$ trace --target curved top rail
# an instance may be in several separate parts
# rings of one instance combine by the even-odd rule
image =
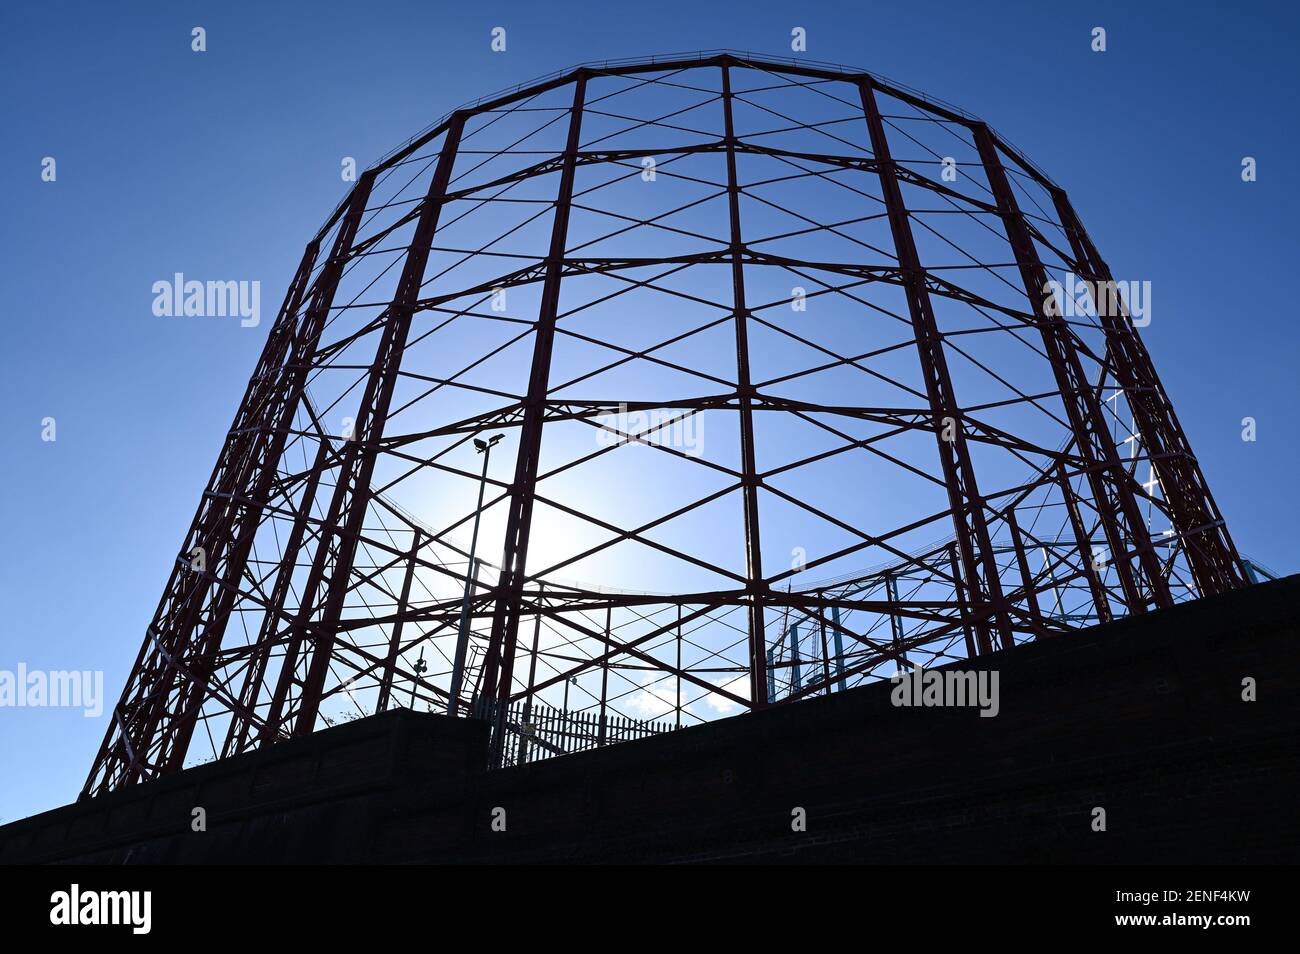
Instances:
[[[439,118],[383,155],[379,160],[367,167],[368,171],[380,169],[413,145],[434,134],[457,113],[472,112],[487,104],[516,97],[532,89],[563,81],[581,71],[614,72],[662,64],[687,63],[703,65],[723,57],[730,57],[742,65],[803,68],[841,74],[845,79],[868,77],[886,93],[896,90],[937,109],[954,114],[971,123],[982,123],[989,128],[998,144],[1019,163],[1051,185],[1060,188],[1049,176],[992,126],[963,108],[877,73],[836,63],[804,57],[793,57],[728,49],[713,49],[677,53],[587,61],[533,78],[479,97],[448,111]],[[326,221],[321,231],[323,236],[348,200],[346,193]]]

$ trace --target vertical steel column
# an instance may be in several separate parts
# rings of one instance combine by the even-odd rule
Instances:
[[[846,666],[845,666],[842,631],[840,621],[839,606],[832,606],[832,619],[833,639],[836,655],[836,671],[838,678],[838,689],[843,692],[847,687],[847,681],[844,674]]]
[[[453,662],[448,695],[447,714],[451,716],[458,715],[471,623],[471,603],[476,591],[480,561],[477,557],[477,548],[492,446],[495,438],[479,448],[484,460],[475,509],[464,591],[453,658]],[[480,443],[476,438],[476,445]]]
[[[457,151],[466,116],[457,112],[448,123],[439,160],[420,211],[393,302],[389,310],[357,413],[353,438],[345,443],[333,494],[299,610],[289,631],[289,645],[261,739],[263,745],[270,743],[281,722],[300,656],[305,653],[305,667],[292,734],[301,735],[312,731],[319,706],[319,696],[333,648],[334,634],[346,596],[370,494],[370,480],[387,420],[388,409],[400,370],[401,359]],[[332,534],[339,537],[332,568],[327,567]],[[320,620],[311,621],[319,606]]]
[[[902,646],[902,625],[896,612],[891,612],[890,619],[892,641],[896,656],[896,665],[901,671],[907,662],[907,658]],[[894,607],[899,603],[897,586],[893,576],[890,572],[886,571],[885,577],[887,598]]]
[[[1026,603],[1032,622],[1035,638],[1041,638],[1043,631],[1043,618],[1037,596],[1037,591],[1034,579],[1030,571],[1021,533],[1014,515],[1014,509],[1008,507],[1004,515],[1011,537],[1012,545],[1026,595]]]
[[[972,616],[969,610],[969,602],[966,597],[966,592],[961,573],[958,545],[955,541],[945,548],[948,556],[949,572],[955,584],[956,596],[961,608],[961,623],[967,655],[972,658],[979,653],[972,625]]]
[[[1131,562],[1135,555],[1155,605],[1162,608],[1173,603],[1144,521],[1128,488],[1129,479],[1116,452],[1098,400],[1088,382],[1063,317],[1047,314],[1046,297],[1051,294],[1047,275],[1006,174],[993,135],[987,126],[978,122],[970,128],[1018,266],[1025,292],[1040,331],[1081,456],[1087,463],[1087,479],[1129,610],[1134,613],[1146,612],[1146,598]],[[1129,554],[1130,541],[1135,553]]]
[[[1106,332],[1109,356],[1133,414],[1137,432],[1152,461],[1160,460],[1161,484],[1179,536],[1187,546],[1189,564],[1203,596],[1240,587],[1247,580],[1242,561],[1150,358],[1126,311],[1117,315],[1097,301],[1094,285],[1090,285],[1100,320]],[[1065,193],[1060,188],[1051,190],[1056,211],[1075,256],[1074,270],[1085,280],[1114,288],[1112,274],[1084,229]]]
[[[601,672],[601,689],[599,709],[599,720],[597,744],[602,747],[605,743],[607,736],[607,714],[608,678],[611,661],[607,654],[602,657]],[[604,632],[606,646],[609,645],[611,633],[612,606],[607,606],[606,618]]]
[[[679,603],[677,609],[676,644],[676,693],[675,716],[676,728],[680,728],[682,709],[681,701],[682,641],[681,623],[682,619],[682,609]]]
[[[523,719],[524,725],[524,731],[521,735],[520,750],[520,764],[525,764],[527,760],[530,727],[533,708],[533,690],[536,680],[536,668],[540,645],[540,629],[542,614],[542,607],[544,584],[539,584],[538,603],[534,618],[534,627],[532,651],[529,660],[529,672],[525,696],[524,713]]]
[[[959,559],[958,594],[965,590],[963,616],[969,616],[981,654],[995,649],[989,629],[992,620],[1000,647],[1014,644],[1010,620],[1007,614],[984,507],[965,439],[961,416],[929,295],[884,127],[870,80],[861,80],[858,86],[899,263],[903,272],[908,305],[927,391],[940,460],[949,499]],[[943,439],[945,417],[954,423],[952,441]]]
[[[412,542],[397,608],[397,617],[393,625],[383,668],[376,704],[376,712],[382,712],[387,709],[392,687],[397,658],[400,651],[402,633],[406,616],[409,611],[409,599],[422,538],[422,533],[418,528],[412,531]]]
[[[497,725],[493,732],[492,764],[497,764],[500,748],[502,719],[511,694],[514,661],[544,418],[546,410],[555,326],[557,319],[580,134],[587,75],[580,70],[574,81],[575,89],[561,171],[537,322],[528,390],[525,399],[514,478],[512,482],[500,574],[491,633],[483,664],[482,693],[485,700],[497,699]]]
[[[752,708],[763,708],[763,688],[766,678],[766,647],[764,617],[765,584],[763,579],[758,501],[758,480],[755,456],[752,402],[757,392],[751,381],[747,329],[749,314],[746,306],[743,258],[744,246],[741,229],[739,197],[742,190],[738,182],[732,93],[730,79],[730,58],[724,58],[721,65],[730,231],[729,251],[731,256],[737,368],[737,395],[740,423],[741,478],[743,498],[746,565],[746,594],[748,602],[748,634],[750,674],[749,690]]]
[[[830,657],[823,609],[819,605],[818,612],[818,629],[822,659],[822,677],[826,693],[830,695],[832,688],[830,669]],[[823,595],[819,593],[819,598]]]
[[[1074,492],[1064,465],[1060,463],[1057,467],[1057,476],[1071,525],[1078,544],[1078,552],[1081,566],[1101,622],[1108,622],[1112,617],[1109,605],[1109,597],[1097,572],[1092,551],[1091,538],[1082,520]]]
[[[792,665],[792,684],[793,690],[796,694],[802,687],[801,662],[799,651],[798,623],[791,625],[788,630],[789,647]]]

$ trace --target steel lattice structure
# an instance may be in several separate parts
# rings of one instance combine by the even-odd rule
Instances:
[[[937,665],[1246,584],[1241,561],[1143,344],[1123,310],[1064,315],[1048,281],[1112,279],[1063,191],[976,117],[861,71],[728,52],[584,66],[458,110],[366,172],[305,251],[216,465],[84,790],[92,795],[402,704],[495,719],[498,763],[521,759],[538,712],[572,714],[603,743],[621,737],[831,692],[914,665]],[[473,439],[504,434],[483,483]],[[477,571],[468,551],[483,489]],[[452,677],[464,618],[461,677]]]

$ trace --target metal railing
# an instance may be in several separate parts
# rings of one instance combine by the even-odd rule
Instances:
[[[560,709],[535,701],[530,703],[514,703],[508,707],[500,724],[501,738],[494,750],[499,752],[499,767],[508,767],[527,764],[551,758],[675,731],[674,722],[636,719],[595,710],[579,711]],[[491,706],[479,705],[480,717],[492,722],[494,713]]]

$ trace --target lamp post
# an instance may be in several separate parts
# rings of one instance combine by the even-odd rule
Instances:
[[[415,677],[412,681],[410,707],[413,711],[415,706],[417,684],[420,678],[427,669],[427,665],[424,659],[424,650],[422,646],[419,657],[414,667]]]
[[[476,549],[491,450],[505,435],[497,434],[486,440],[474,438],[475,452],[483,455],[483,467],[474,519],[461,615],[454,658],[447,713],[453,716],[457,714],[468,642],[471,599],[477,579]]]

